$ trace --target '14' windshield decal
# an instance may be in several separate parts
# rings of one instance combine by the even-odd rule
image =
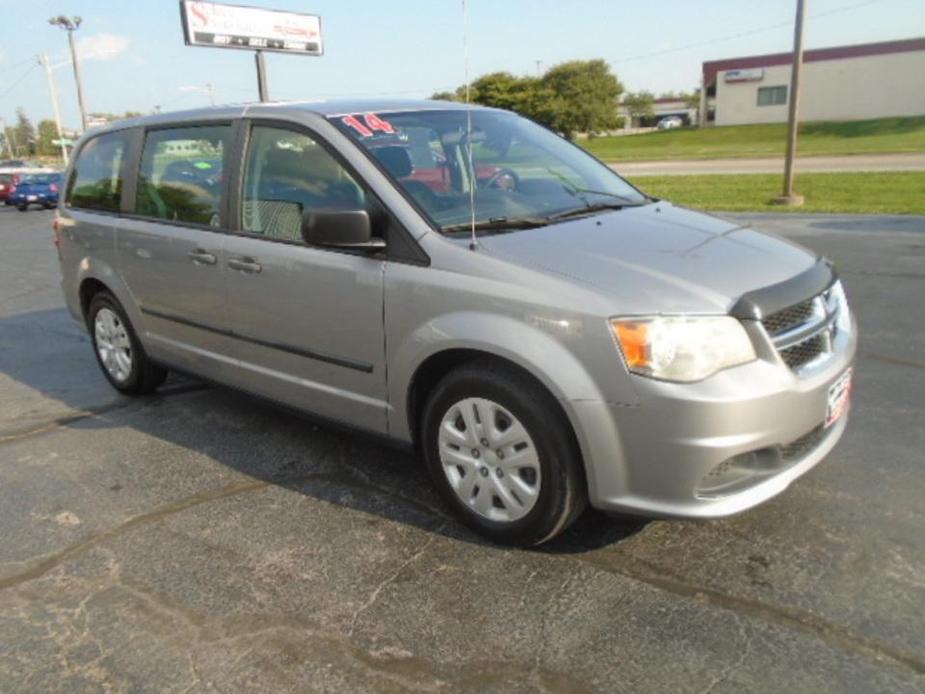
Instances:
[[[377,131],[388,134],[395,134],[395,129],[391,124],[373,113],[368,113],[361,116],[365,124],[357,116],[353,115],[344,116],[341,120],[343,124],[353,129],[362,137],[370,137]]]

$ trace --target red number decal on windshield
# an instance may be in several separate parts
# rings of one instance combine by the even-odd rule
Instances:
[[[353,115],[349,115],[342,118],[342,123],[347,126],[351,127],[363,137],[369,137],[373,135],[373,132],[362,123]]]
[[[376,130],[388,134],[394,134],[395,132],[393,126],[373,113],[368,113],[364,115],[365,122],[369,129]]]

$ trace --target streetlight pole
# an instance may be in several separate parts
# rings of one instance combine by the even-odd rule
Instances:
[[[79,65],[79,61],[74,41],[73,34],[79,27],[82,22],[82,18],[78,16],[71,18],[60,15],[48,20],[49,24],[58,26],[67,31],[69,46],[76,85],[77,94],[82,126],[82,130],[86,131],[88,124],[86,110],[83,95],[82,84]]]
[[[57,132],[64,164],[68,165],[68,157],[67,148],[65,144],[56,89],[53,77],[47,55],[43,53],[38,56],[38,60],[45,70],[47,78],[54,113]]]
[[[781,204],[795,206],[802,206],[804,198],[793,191],[793,167],[796,154],[798,131],[798,113],[800,81],[803,53],[803,33],[805,14],[805,0],[797,0],[797,6],[795,22],[792,71],[789,97],[788,134],[785,163],[784,182],[782,195],[776,201]]]

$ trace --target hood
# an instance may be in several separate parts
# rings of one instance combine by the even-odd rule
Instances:
[[[583,218],[540,228],[483,237],[479,243],[486,252],[506,261],[590,285],[614,298],[615,312],[626,313],[725,313],[742,294],[789,279],[813,266],[818,256],[799,246],[779,237],[740,226],[712,216],[660,202]]]

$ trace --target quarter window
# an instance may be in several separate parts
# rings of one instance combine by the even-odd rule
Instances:
[[[757,106],[766,106],[783,105],[787,103],[787,86],[775,86],[771,87],[762,87],[758,88],[757,97]]]
[[[275,239],[301,242],[302,214],[311,209],[352,209],[365,208],[364,190],[324,147],[307,135],[273,127],[255,126],[252,131],[248,151],[242,198],[242,218],[243,230],[249,233]]]
[[[123,184],[121,173],[121,168],[128,141],[129,135],[127,131],[122,131],[100,135],[88,141],[81,149],[74,166],[67,193],[68,206],[76,208],[111,211],[119,211]]]
[[[231,125],[191,127],[149,131],[145,140],[138,183],[135,212],[146,217],[219,227],[225,225],[222,217],[225,162],[229,149],[231,134]]]

